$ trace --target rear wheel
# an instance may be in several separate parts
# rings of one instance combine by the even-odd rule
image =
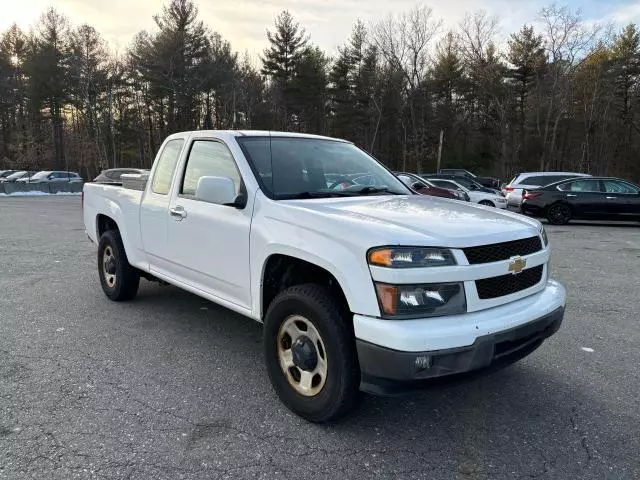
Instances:
[[[279,294],[272,302],[265,317],[264,335],[265,360],[271,382],[281,401],[293,412],[312,422],[326,422],[337,418],[347,413],[355,406],[359,392],[360,376],[354,339],[348,316],[328,290],[319,285],[309,284],[291,287]]]
[[[568,205],[561,203],[557,203],[550,206],[547,212],[547,218],[549,222],[554,225],[564,225],[568,223],[571,219],[572,215],[571,209]]]
[[[483,200],[479,202],[477,202],[481,205],[493,207],[495,207],[495,204],[491,201],[487,200]]]
[[[140,278],[139,272],[135,268],[129,264],[120,234],[117,230],[108,230],[102,234],[98,247],[98,268],[101,285],[104,292],[111,300],[119,301],[132,300],[136,295],[138,290]]]

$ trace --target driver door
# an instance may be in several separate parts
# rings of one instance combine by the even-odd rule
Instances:
[[[214,138],[196,138],[191,141],[186,160],[178,173],[178,179],[169,207],[170,213],[167,230],[168,249],[173,255],[173,269],[180,280],[202,291],[246,309],[251,308],[249,249],[250,230],[254,198],[249,199],[244,209],[211,203],[197,199],[196,194],[198,182],[202,176],[226,177],[232,179],[238,195],[244,187],[233,155],[223,142]]]

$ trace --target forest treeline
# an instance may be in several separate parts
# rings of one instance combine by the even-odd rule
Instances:
[[[319,48],[288,11],[281,12],[267,31],[267,47],[257,62],[235,52],[231,44],[199,18],[196,4],[190,0],[172,0],[154,17],[156,29],[136,34],[125,54],[115,55],[97,30],[89,25],[74,26],[56,10],[50,8],[29,32],[13,26],[0,34],[0,168],[76,170],[88,179],[101,169],[118,166],[149,167],[163,138],[172,132],[196,129],[258,129],[316,133],[349,139],[394,169],[422,172],[435,171],[441,134],[443,167],[462,167],[504,178],[522,170],[567,170],[640,179],[640,33],[634,23],[623,28],[597,27],[569,8],[553,5],[542,9],[531,23],[505,37],[499,36],[497,20],[483,11],[468,14],[454,30],[447,31],[428,6],[420,5],[404,13],[389,16],[369,25],[356,20],[351,34],[333,56]]]

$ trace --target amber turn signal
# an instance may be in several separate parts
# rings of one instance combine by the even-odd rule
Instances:
[[[377,249],[379,250],[374,250],[369,253],[369,263],[372,265],[384,266],[388,267],[392,266],[392,255],[393,253],[391,249]]]
[[[376,288],[379,301],[385,315],[396,315],[398,308],[398,289],[396,286],[387,284],[380,283],[376,283]]]

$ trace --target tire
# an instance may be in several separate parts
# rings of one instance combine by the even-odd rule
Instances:
[[[479,202],[477,202],[481,205],[493,207],[495,207],[495,204],[492,202],[488,200],[483,200]]]
[[[281,401],[293,412],[311,422],[322,423],[337,419],[350,411],[355,407],[359,395],[360,373],[351,321],[349,316],[325,287],[313,284],[306,284],[291,287],[282,292],[272,301],[264,320],[264,343],[266,367],[272,384]],[[316,381],[323,378],[316,374],[313,378],[316,383],[316,393],[309,391],[305,394],[301,394],[302,376],[297,387],[293,373],[306,374],[297,364],[285,371],[285,367],[281,366],[283,346],[287,341],[287,334],[282,329],[292,322],[297,324],[298,317],[311,324],[307,333],[314,329],[319,336],[323,351],[319,347],[315,349],[318,362],[324,353],[326,370],[324,380]],[[290,346],[289,352],[293,352],[294,348]],[[320,362],[316,367],[320,370]],[[314,372],[305,372],[310,375]]]
[[[550,224],[557,225],[566,225],[571,220],[572,216],[571,207],[563,203],[555,203],[548,208],[547,215],[547,219]]]
[[[114,301],[121,301],[132,300],[136,296],[139,286],[140,276],[138,271],[129,264],[120,234],[117,230],[108,230],[102,234],[98,246],[98,269],[101,285],[104,292],[107,297]],[[112,257],[113,262],[105,260]]]

